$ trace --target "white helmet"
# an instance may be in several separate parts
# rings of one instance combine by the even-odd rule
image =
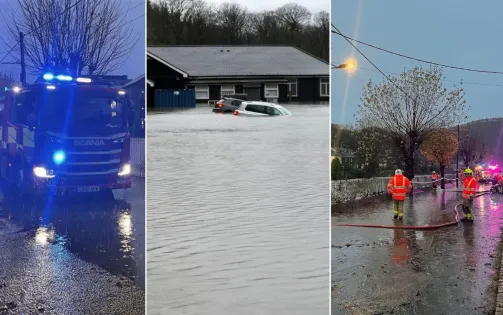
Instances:
[[[402,175],[402,170],[400,169],[396,169],[395,171],[395,175]]]

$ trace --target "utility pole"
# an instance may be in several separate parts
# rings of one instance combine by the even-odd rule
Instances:
[[[459,137],[460,127],[458,123],[457,127],[457,131],[458,149],[456,159],[456,188],[459,188],[458,178],[459,176],[459,143]]]
[[[23,32],[19,32],[20,42],[20,47],[21,59],[20,63],[21,65],[21,69],[20,80],[23,86],[26,86],[26,78],[25,59],[25,51],[24,40],[24,36]]]

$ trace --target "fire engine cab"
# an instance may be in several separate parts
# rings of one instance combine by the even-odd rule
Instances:
[[[88,78],[76,78],[66,75],[48,73],[43,75],[43,80],[21,88],[15,87],[5,92],[4,96],[0,98],[0,120],[1,149],[0,174],[9,192],[18,195],[36,195],[63,194],[97,192],[108,192],[114,189],[131,188],[130,143],[129,128],[131,121],[131,106],[125,91],[94,82]]]

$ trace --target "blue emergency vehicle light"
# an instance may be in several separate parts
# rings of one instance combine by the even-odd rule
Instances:
[[[47,73],[43,75],[43,79],[49,81],[54,79],[54,75],[51,73]]]
[[[56,76],[56,79],[60,81],[71,81],[74,79],[70,76],[64,75],[60,75]]]
[[[53,160],[56,165],[60,165],[61,164],[65,161],[66,157],[66,156],[65,152],[60,150],[61,151],[56,151],[53,155]]]

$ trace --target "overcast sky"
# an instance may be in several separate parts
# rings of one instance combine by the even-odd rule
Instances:
[[[274,10],[286,4],[293,2],[306,7],[313,13],[316,13],[320,11],[324,11],[329,12],[329,8],[330,4],[329,0],[298,0],[294,1],[290,0],[276,0],[272,1],[268,0],[255,0],[251,1],[247,0],[236,0],[232,1],[226,0],[214,0],[207,2],[217,5],[227,2],[234,2],[238,3],[242,5],[251,11]]]
[[[132,24],[135,31],[139,38],[131,54],[127,59],[122,68],[114,72],[113,74],[122,75],[128,75],[132,80],[145,72],[145,4],[145,0],[122,0],[123,4],[122,7],[123,11],[127,13],[126,21]],[[9,43],[8,48],[4,43],[4,39],[9,39],[9,37],[5,38],[6,34],[5,24],[0,20],[0,60],[4,57],[5,53],[12,44]],[[20,66],[18,65],[8,65],[0,64],[0,71],[11,73],[19,80]],[[16,1],[10,0],[0,0],[0,6],[6,10],[10,7],[6,4],[10,2],[13,6]],[[28,75],[28,81],[32,80],[36,77],[33,75]],[[7,57],[5,61],[12,61],[12,58]],[[14,50],[13,54],[19,54],[19,51]],[[24,31],[28,32],[29,30]]]
[[[499,71],[503,71],[503,42],[499,39],[503,26],[501,15],[503,8],[503,1],[499,0],[484,1],[482,7],[471,1],[443,1],[433,0],[413,1],[393,0],[381,1],[343,0],[332,6],[332,22],[346,35],[383,48],[414,57],[462,67]],[[379,73],[340,36],[332,35],[332,63],[342,63],[349,56],[354,55],[360,65],[352,79],[343,70],[333,70],[331,84],[332,121],[338,123],[352,123],[361,94],[364,82],[371,79],[375,82],[385,80],[383,76]],[[463,80],[467,103],[472,107],[470,114],[473,119],[503,116],[503,75],[495,75],[445,69],[444,74],[447,80],[458,81]],[[416,65],[428,65],[388,54],[362,45],[357,44],[359,49],[384,72],[399,73]],[[454,83],[446,81],[444,85],[448,87]]]

